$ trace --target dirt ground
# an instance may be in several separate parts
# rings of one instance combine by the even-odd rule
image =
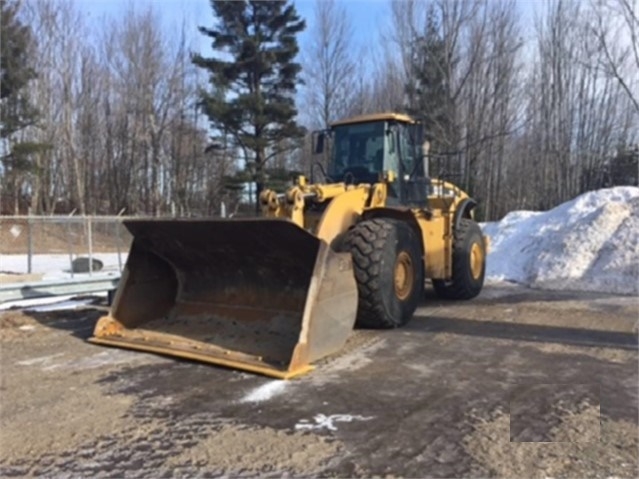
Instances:
[[[474,302],[444,303],[428,295],[407,328],[389,331],[355,331],[343,352],[320,363],[311,374],[285,383],[242,372],[148,354],[96,346],[86,342],[101,311],[93,309],[39,313],[17,310],[0,313],[0,476],[111,477],[309,477],[638,477],[638,404],[637,298],[604,295],[544,292],[506,285],[489,287]]]

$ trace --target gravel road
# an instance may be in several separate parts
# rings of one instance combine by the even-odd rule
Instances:
[[[390,331],[355,331],[341,354],[321,362],[312,374],[285,383],[237,371],[147,354],[97,346],[86,342],[101,311],[93,309],[36,313],[16,309],[0,313],[0,476],[111,477],[253,477],[313,476],[332,477],[637,477],[638,393],[637,298],[591,294],[542,292],[509,285],[488,286],[477,300],[463,303],[443,303],[429,293],[408,327]]]

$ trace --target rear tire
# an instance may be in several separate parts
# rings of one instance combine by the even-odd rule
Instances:
[[[371,219],[358,224],[348,233],[347,244],[352,255],[354,272],[358,288],[358,308],[356,326],[366,328],[386,329],[402,326],[410,320],[416,308],[423,289],[423,265],[420,245],[411,227],[403,222],[387,219]]]
[[[466,300],[474,298],[480,293],[484,283],[486,250],[483,236],[479,225],[471,219],[462,218],[454,234],[454,240],[452,258],[452,280],[448,281],[433,279],[433,286],[436,293],[440,298],[455,300]]]

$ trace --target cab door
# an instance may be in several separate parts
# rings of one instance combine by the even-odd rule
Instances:
[[[423,155],[421,153],[421,131],[422,125],[418,124],[400,124],[398,131],[399,157],[400,202],[406,206],[423,208],[427,206],[427,202],[430,185],[430,181],[425,172]]]

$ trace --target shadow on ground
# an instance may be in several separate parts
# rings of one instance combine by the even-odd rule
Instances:
[[[638,350],[638,338],[637,334],[612,331],[605,331],[573,327],[559,327],[543,325],[510,323],[493,321],[481,321],[447,317],[417,316],[405,327],[405,331],[421,331],[427,333],[448,333],[458,335],[498,339],[544,342],[593,347],[608,347]],[[423,321],[414,321],[419,319]]]

